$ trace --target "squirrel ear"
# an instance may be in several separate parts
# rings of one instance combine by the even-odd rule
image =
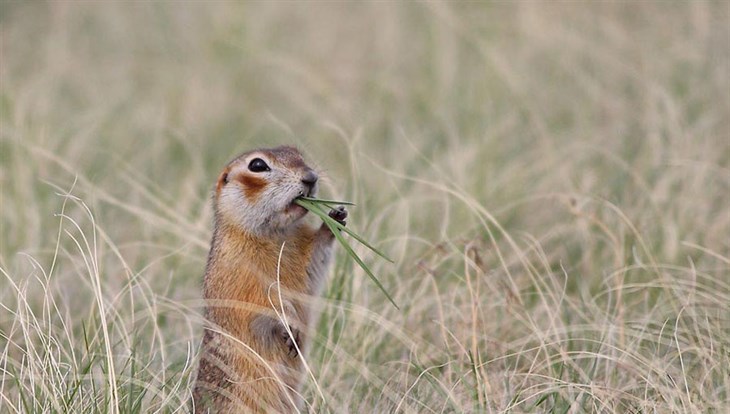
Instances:
[[[228,176],[229,172],[229,168],[226,168],[221,174],[217,182],[216,188],[216,192],[220,192],[221,188],[230,181]]]

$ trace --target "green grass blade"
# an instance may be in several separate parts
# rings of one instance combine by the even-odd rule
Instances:
[[[319,217],[330,230],[349,255],[366,273],[380,289],[394,306],[398,309],[400,309],[393,299],[382,284],[369,268],[355,252],[347,241],[342,235],[340,230],[344,231],[351,236],[374,252],[392,263],[393,261],[372,246],[352,231],[328,215],[328,213],[321,207],[321,203],[327,205],[327,203],[319,201],[311,201],[312,199],[300,198],[295,200],[297,204],[305,208]]]
[[[333,226],[327,222],[325,222],[335,236],[343,247],[347,250],[347,252],[355,261],[366,273],[385,295],[388,299],[393,305],[395,308],[400,310],[400,308],[385,288],[369,268],[354,251],[337,229]]]
[[[333,220],[335,225],[338,229],[343,231],[354,238],[359,242],[378,255],[391,263],[396,263],[381,251],[368,243],[353,231],[335,220]]]
[[[299,197],[298,200],[304,200],[308,202],[315,203],[319,203],[327,205],[342,205],[355,206],[355,204],[351,202],[343,201],[331,200],[321,199],[306,197]]]
[[[319,217],[333,225],[338,229],[343,231],[354,238],[359,242],[375,253],[389,262],[394,263],[394,261],[381,251],[370,244],[352,230],[343,225],[329,216],[317,203],[311,202],[307,199],[305,200],[308,205],[299,204],[318,215]]]

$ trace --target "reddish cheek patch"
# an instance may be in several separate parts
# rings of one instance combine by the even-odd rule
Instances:
[[[243,186],[244,193],[247,199],[254,201],[257,199],[266,186],[266,182],[264,179],[248,175],[242,175],[239,180]]]

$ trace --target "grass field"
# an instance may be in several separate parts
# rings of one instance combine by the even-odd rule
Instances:
[[[730,8],[726,1],[662,2],[407,2],[26,2],[1,0],[0,23],[0,412],[186,412],[202,326],[200,289],[212,224],[210,195],[218,171],[236,154],[257,146],[296,144],[327,178],[320,195],[354,201],[348,224],[396,260],[392,266],[365,249],[358,250],[402,308],[398,311],[341,249],[327,286],[304,394],[309,412],[377,412],[726,413],[730,408]]]

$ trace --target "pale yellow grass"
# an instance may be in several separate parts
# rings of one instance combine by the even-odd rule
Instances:
[[[327,287],[303,396],[310,412],[636,412],[725,412],[730,410],[730,16],[727,2],[401,2],[167,2],[1,2],[0,8],[0,412],[186,412],[201,329],[200,285],[211,229],[210,190],[220,167],[237,153],[255,146],[297,144],[325,176],[323,196],[354,201],[349,225],[397,261],[392,266],[365,249],[357,249],[401,307],[397,311],[359,268],[340,253]]]

